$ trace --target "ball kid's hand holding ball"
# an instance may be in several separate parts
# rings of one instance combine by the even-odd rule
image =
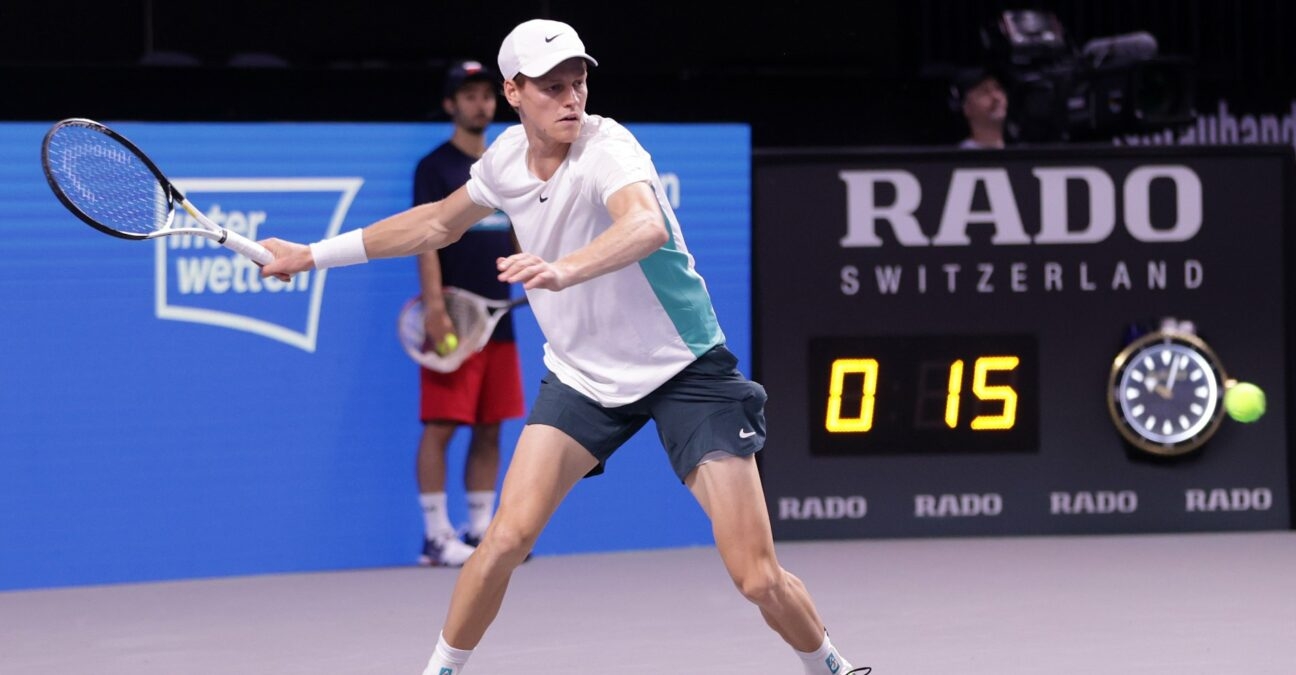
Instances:
[[[436,346],[436,350],[439,355],[445,356],[454,351],[458,345],[458,339],[456,334],[452,333],[448,333]]]

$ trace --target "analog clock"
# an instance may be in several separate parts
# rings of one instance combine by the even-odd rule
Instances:
[[[1200,447],[1217,431],[1223,416],[1222,397],[1226,375],[1220,360],[1204,341],[1191,332],[1163,329],[1136,339],[1114,358],[1108,389],[1108,400],[1111,416],[1121,434],[1136,448],[1160,456],[1182,455]]]

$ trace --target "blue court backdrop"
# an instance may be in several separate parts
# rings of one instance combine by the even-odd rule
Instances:
[[[83,225],[54,199],[39,167],[39,147],[49,122],[0,124],[0,590],[412,564],[423,536],[412,462],[419,436],[417,371],[395,341],[395,314],[418,287],[414,260],[400,259],[302,275],[289,283],[260,280],[250,262],[203,241],[170,238],[154,243],[113,239]],[[310,241],[370,223],[409,205],[414,163],[450,134],[447,124],[107,123],[143,147],[198,207],[226,226],[251,236]],[[655,158],[730,343],[750,374],[750,133],[744,125],[628,125]],[[702,545],[712,542],[705,515],[672,473],[650,426],[613,457],[606,475],[579,484],[536,545],[538,555]],[[529,403],[542,376],[541,337],[528,310],[515,312]],[[462,431],[453,444],[450,484],[453,520],[463,522],[459,481],[466,438]],[[505,462],[522,426],[518,420],[503,428]]]

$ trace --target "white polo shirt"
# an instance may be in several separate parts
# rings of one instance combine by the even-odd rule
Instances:
[[[648,181],[655,192],[671,240],[641,261],[557,292],[528,290],[529,303],[545,336],[544,363],[564,383],[606,407],[624,405],[644,397],[724,339],[703,280],[698,274],[651,158],[629,131],[612,119],[587,114],[581,132],[563,163],[548,181],[541,181],[527,170],[525,132],[519,124],[504,131],[472,168],[467,190],[474,203],[504,211],[511,220],[522,249],[551,262],[585,246],[613,224],[605,202],[618,190],[637,181]]]

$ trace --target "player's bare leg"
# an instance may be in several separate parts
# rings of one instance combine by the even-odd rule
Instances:
[[[503,483],[499,508],[478,548],[463,568],[456,583],[442,635],[447,643],[456,649],[467,650],[475,648],[498,612],[513,571],[529,554],[539,535],[559,505],[575,484],[597,465],[597,460],[571,437],[555,428],[542,425],[527,425],[522,432]]]
[[[717,548],[728,572],[741,593],[758,607],[767,624],[798,652],[814,652],[824,642],[824,625],[804,584],[796,577],[782,568],[776,558],[770,522],[754,457],[727,457],[702,464],[687,477],[686,484],[711,520]]]

